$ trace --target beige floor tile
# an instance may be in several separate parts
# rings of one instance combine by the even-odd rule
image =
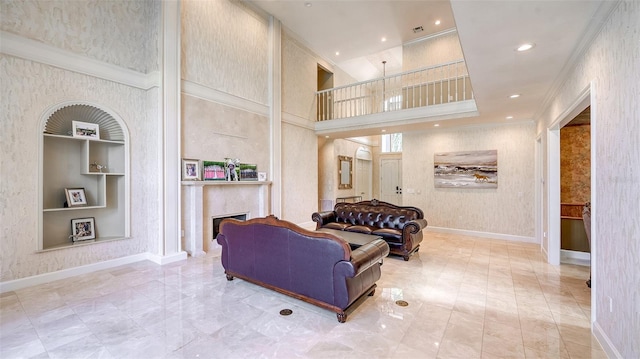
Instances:
[[[376,294],[353,312],[344,324],[338,323],[334,313],[240,280],[226,281],[220,261],[220,250],[214,248],[208,255],[162,266],[144,261],[53,282],[0,295],[0,356],[12,357],[16,353],[46,357],[73,357],[74,353],[85,356],[119,357],[141,353],[162,357],[163,352],[173,358],[193,356],[211,350],[221,357],[323,358],[464,358],[604,358],[604,353],[590,331],[591,292],[584,284],[590,270],[579,266],[548,266],[536,245],[450,234],[427,233],[420,252],[407,262],[395,257],[386,260]],[[285,318],[276,313],[284,306],[293,308],[294,314]],[[411,305],[402,308],[395,305],[397,299],[406,300]],[[351,341],[353,337],[367,338],[361,345]],[[130,334],[122,341],[123,330]]]

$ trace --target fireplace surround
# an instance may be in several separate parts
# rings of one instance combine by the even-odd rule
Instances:
[[[270,214],[270,181],[182,181],[182,247],[189,255],[196,257],[205,255],[210,247],[219,247],[214,240],[213,229],[213,218],[232,216],[240,214],[246,214],[246,219],[257,217],[263,217]]]

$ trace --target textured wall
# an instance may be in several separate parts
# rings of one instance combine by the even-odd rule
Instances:
[[[182,154],[184,158],[214,161],[221,161],[225,158],[238,158],[243,163],[257,164],[259,171],[269,171],[269,122],[267,117],[187,95],[182,95]]]
[[[592,110],[591,127],[596,145],[594,162],[597,171],[591,175],[595,177],[596,193],[591,193],[594,200],[593,215],[596,262],[593,282],[596,292],[596,322],[623,358],[640,358],[640,313],[638,306],[640,295],[640,208],[640,147],[637,142],[640,131],[640,102],[636,101],[640,90],[640,54],[639,50],[640,36],[640,1],[622,1],[613,12],[594,41],[569,75],[568,79],[542,116],[539,129],[545,128],[566,109],[570,108],[582,90],[592,82],[595,88],[595,103],[591,102]],[[609,312],[609,296],[613,302],[613,312]]]
[[[316,110],[315,93],[317,90],[317,72],[318,60],[316,56],[302,45],[293,39],[284,30],[282,33],[282,111],[314,122],[316,117]]]
[[[194,82],[210,88],[263,104],[267,104],[268,66],[268,22],[237,1],[216,1],[182,0],[181,4],[182,18],[182,79]]]
[[[464,59],[457,32],[453,32],[448,34],[403,46],[403,71],[408,71],[420,68],[437,65],[447,62]]]
[[[1,227],[0,246],[1,282],[155,250],[158,224],[158,181],[148,181],[151,175],[157,173],[158,133],[159,129],[150,118],[148,95],[145,91],[103,80],[0,54],[2,84],[0,88],[1,107],[0,116],[0,218]],[[89,102],[104,106],[121,116],[126,123],[131,139],[131,224],[131,239],[40,253],[35,253],[38,245],[38,162],[38,141],[42,133],[41,118],[48,107],[63,102],[72,100]]]
[[[118,1],[84,0],[1,0],[0,5],[0,22],[2,30],[31,39],[84,56],[145,73],[158,70],[158,42],[159,18],[161,10],[160,3],[154,0]]]
[[[417,206],[423,210],[430,226],[504,234],[530,237],[534,237],[534,143],[535,125],[531,123],[500,126],[488,126],[471,128],[435,130],[410,133],[403,133],[402,171],[403,175],[403,204]],[[434,153],[472,150],[495,150],[498,154],[498,189],[472,189],[434,188]],[[408,189],[414,189],[416,194],[409,194]]]
[[[561,149],[560,156],[561,174],[560,178],[561,186],[561,203],[584,203],[590,200],[591,189],[590,186],[591,177],[590,144],[590,125],[583,126],[569,126],[565,127],[560,130],[560,143]]]
[[[319,139],[318,153],[319,157],[318,161],[319,165],[319,198],[322,200],[331,200],[335,202],[336,198],[351,196],[355,195],[355,183],[352,184],[352,189],[338,189],[338,156],[347,156],[352,158],[353,164],[353,169],[355,172],[355,155],[358,148],[364,147],[373,152],[373,148],[347,139],[323,139]],[[372,167],[375,167],[379,165],[375,160]],[[376,192],[372,192],[372,197],[377,197]],[[352,183],[355,177],[355,173],[352,179]]]
[[[311,222],[311,213],[317,211],[318,205],[318,154],[317,137],[314,132],[315,131],[284,123],[282,127],[282,218],[297,223]]]

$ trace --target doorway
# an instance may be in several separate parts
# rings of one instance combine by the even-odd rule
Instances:
[[[317,107],[317,119],[322,120],[329,120],[333,118],[332,114],[333,112],[332,91],[326,91],[328,92],[323,92],[318,96]],[[317,68],[317,91],[319,92],[331,89],[333,88],[333,73],[329,71],[318,63]]]
[[[355,159],[356,157],[355,170],[355,195],[360,196],[363,201],[372,199],[372,154],[366,147],[360,147],[356,152]]]
[[[561,241],[561,225],[560,164],[560,129],[566,125],[579,114],[589,107],[590,129],[590,178],[589,182],[591,207],[590,254],[590,270],[593,275],[591,279],[591,324],[597,320],[596,315],[597,311],[595,297],[597,282],[597,231],[597,221],[592,219],[597,216],[597,200],[595,184],[596,172],[595,158],[597,119],[592,103],[595,103],[595,89],[592,82],[581,92],[572,105],[549,126],[547,132],[547,174],[546,178],[547,186],[547,196],[540,199],[545,201],[548,240],[547,257],[549,264],[560,265]],[[584,278],[585,281],[590,278]]]
[[[380,163],[380,200],[400,206],[402,205],[402,161],[399,155],[395,155],[389,157],[381,158]]]

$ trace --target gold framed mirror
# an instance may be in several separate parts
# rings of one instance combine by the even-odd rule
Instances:
[[[338,189],[352,189],[352,173],[353,161],[352,157],[344,156],[338,156]]]

